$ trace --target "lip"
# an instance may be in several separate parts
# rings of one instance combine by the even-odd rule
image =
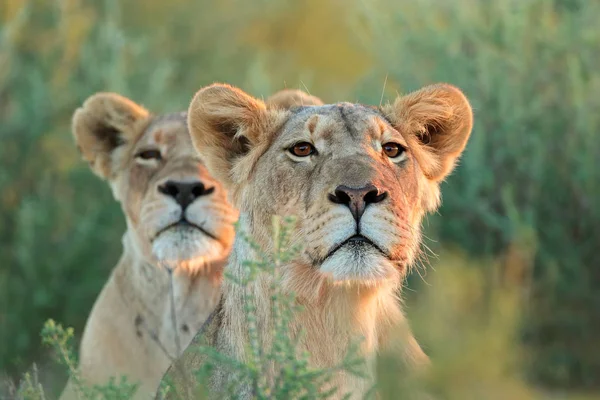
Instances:
[[[371,240],[364,236],[359,234],[355,234],[337,245],[325,256],[323,260],[327,259],[331,256],[341,248],[347,244],[354,243],[363,243],[369,245],[377,250],[386,257],[390,258],[388,254],[381,248]]]
[[[157,232],[154,236],[152,240],[156,239],[160,235],[166,231],[177,226],[188,227],[194,228],[200,231],[210,238],[214,240],[218,240],[216,236],[211,233],[207,231],[201,226],[196,224],[189,221],[185,218],[181,218],[181,219],[173,223],[166,226]]]

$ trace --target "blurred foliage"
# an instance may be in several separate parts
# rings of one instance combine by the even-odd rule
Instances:
[[[93,176],[79,158],[69,132],[71,112],[95,91],[117,91],[160,113],[184,109],[197,88],[215,81],[228,82],[264,98],[284,86],[303,88],[329,102],[345,100],[376,104],[431,82],[446,81],[463,88],[475,108],[475,130],[459,168],[443,187],[444,201],[440,214],[427,219],[428,246],[438,252],[441,244],[459,247],[467,265],[487,278],[473,282],[483,295],[461,302],[465,314],[493,294],[498,283],[490,263],[468,263],[470,257],[494,257],[522,293],[517,339],[529,380],[549,386],[600,387],[600,317],[600,270],[594,262],[600,238],[600,141],[596,138],[600,127],[600,38],[597,32],[600,2],[573,0],[438,1],[350,0],[159,1],[125,0],[0,0],[0,285],[0,370],[14,375],[42,356],[38,332],[47,318],[55,318],[81,332],[90,307],[121,252],[120,237],[125,229],[122,215],[105,184]],[[443,258],[425,279],[442,293],[448,289],[437,275],[455,271],[469,281],[469,273],[446,265]],[[416,273],[407,286],[418,291],[424,286]],[[421,300],[406,289],[410,304],[418,311]],[[446,324],[462,324],[459,314]]]
[[[52,348],[55,360],[61,365],[63,370],[70,378],[76,397],[83,400],[125,400],[132,399],[137,389],[137,384],[129,383],[125,377],[117,379],[113,377],[104,385],[88,385],[83,379],[77,369],[77,358],[72,344],[73,334],[73,328],[65,329],[50,318],[45,324],[41,333],[43,343]],[[18,384],[13,384],[11,380],[5,388],[0,385],[0,396],[3,395],[2,388],[10,399],[19,400],[44,400],[49,397],[47,393],[52,392],[41,383],[39,371],[35,363],[30,370],[24,373]],[[50,396],[54,398],[59,396]]]
[[[303,250],[302,246],[291,244],[296,218],[272,216],[272,236],[273,250],[267,252],[245,232],[238,229],[235,234],[252,250],[253,258],[242,260],[241,270],[233,273],[225,272],[224,279],[242,293],[241,301],[244,306],[243,341],[246,357],[242,359],[219,351],[202,340],[192,344],[185,350],[182,359],[194,353],[202,354],[203,361],[198,370],[192,371],[196,381],[191,385],[188,380],[176,379],[186,385],[176,387],[171,379],[176,373],[172,371],[161,381],[159,394],[164,398],[181,400],[188,399],[233,399],[240,398],[239,394],[251,391],[253,400],[280,399],[322,399],[349,399],[352,393],[346,392],[347,388],[335,386],[334,381],[336,374],[343,372],[357,379],[368,379],[368,364],[360,353],[360,341],[350,343],[344,357],[334,365],[323,367],[310,366],[310,354],[299,347],[303,333],[291,332],[290,325],[297,315],[305,309],[296,298],[295,294],[285,290],[281,284],[281,266],[297,258]],[[265,279],[262,286],[270,301],[270,312],[274,323],[261,325],[261,317],[264,313],[250,288],[257,283],[257,279]],[[227,381],[217,392],[207,392],[218,370],[226,373]],[[365,400],[373,397],[373,388],[369,388]],[[269,330],[265,330],[265,325],[269,325]]]
[[[529,355],[520,337],[520,326],[527,311],[528,296],[520,273],[528,269],[529,258],[512,259],[509,265],[504,259],[476,258],[457,249],[442,249],[439,256],[441,261],[434,263],[437,271],[429,276],[428,283],[412,295],[408,305],[411,324],[422,346],[433,358],[432,367],[418,381],[406,380],[398,376],[397,360],[384,354],[380,357],[378,383],[382,399],[399,399],[414,386],[423,388],[436,399],[456,400],[471,399],[500,400],[508,399],[521,400],[548,400],[552,399],[589,400],[598,399],[598,393],[556,390],[558,388],[542,388],[529,384],[523,375],[523,364]]]
[[[440,256],[443,261],[435,263],[441,267],[428,280],[430,284],[419,289],[409,307],[412,327],[426,352],[434,355],[434,363],[421,383],[436,398],[451,400],[474,399],[510,399],[529,400],[548,398],[542,393],[527,386],[520,375],[524,356],[523,347],[518,338],[519,322],[522,317],[525,298],[520,285],[501,261],[490,259],[484,259],[468,262],[469,256],[457,250],[452,251],[442,250]],[[380,370],[379,385],[382,391],[382,398],[393,399],[399,393],[405,392],[407,383],[398,378],[394,364],[395,360],[384,355],[380,359]],[[526,268],[524,261],[519,267]]]

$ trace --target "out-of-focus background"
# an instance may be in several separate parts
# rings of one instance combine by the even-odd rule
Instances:
[[[443,186],[443,208],[425,222],[429,261],[415,269],[404,290],[409,316],[424,347],[437,359],[442,381],[454,385],[454,398],[531,398],[533,392],[545,398],[575,398],[577,392],[593,396],[600,385],[600,141],[600,2],[589,0],[424,0],[412,1],[390,0],[169,0],[0,0],[0,374],[17,377],[34,362],[51,370],[39,333],[45,320],[51,317],[81,332],[91,306],[121,251],[120,239],[126,225],[107,185],[96,178],[80,159],[70,134],[70,116],[86,97],[97,91],[117,91],[157,112],[183,111],[198,88],[216,81],[231,83],[259,97],[286,87],[301,88],[329,102],[354,101],[375,105],[426,84],[445,81],[464,89],[475,111],[475,130],[459,167]],[[58,377],[49,383],[60,388]]]

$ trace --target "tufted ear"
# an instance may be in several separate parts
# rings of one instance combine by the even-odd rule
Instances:
[[[300,106],[319,106],[324,104],[321,99],[296,89],[284,89],[270,96],[266,101],[267,107],[287,109]]]
[[[95,173],[106,180],[114,176],[115,159],[114,154],[116,149],[128,142],[134,140],[136,136],[142,129],[141,125],[146,123],[150,115],[147,110],[128,99],[115,93],[97,93],[88,98],[81,107],[75,111],[72,121],[72,130],[76,143],[82,154],[83,158],[87,160]]]
[[[386,106],[383,110],[396,128],[400,131],[416,137],[424,150],[421,167],[428,178],[434,181],[441,181],[451,172],[458,158],[464,149],[471,132],[473,123],[472,109],[465,95],[456,87],[446,84],[438,84],[425,87],[415,92],[397,98],[393,105]]]
[[[264,137],[271,129],[274,118],[283,111],[269,111],[265,103],[247,94],[241,90],[225,84],[214,84],[200,90],[193,98],[188,111],[188,125],[194,146],[201,156],[210,172],[229,189],[236,182],[240,182],[242,174],[250,172],[237,162],[265,142]]]

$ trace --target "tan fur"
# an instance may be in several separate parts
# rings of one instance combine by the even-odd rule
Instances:
[[[398,371],[399,377],[429,362],[415,340],[403,315],[397,295],[404,277],[418,254],[421,239],[420,226],[423,215],[438,208],[440,200],[439,182],[448,175],[465,146],[471,131],[472,117],[470,105],[462,93],[450,85],[431,86],[397,99],[393,104],[378,108],[346,103],[297,107],[290,110],[271,107],[231,86],[216,84],[198,91],[187,112],[192,141],[212,173],[224,182],[240,212],[240,226],[267,252],[273,249],[271,219],[273,215],[294,215],[298,217],[292,242],[304,246],[304,252],[294,260],[279,267],[280,287],[296,295],[305,310],[295,313],[290,324],[291,334],[304,330],[298,351],[308,351],[311,367],[330,367],[340,362],[352,340],[362,338],[361,352],[370,367],[371,379],[364,379],[338,372],[332,384],[360,399],[374,380],[374,357],[378,351],[395,351],[405,363],[407,371]],[[208,326],[194,339],[194,343],[209,343],[228,356],[244,361],[247,332],[242,289],[225,280],[221,302]],[[261,276],[244,289],[254,298],[262,347],[273,343],[270,288],[272,276]],[[190,399],[197,395],[193,373],[204,360],[191,346],[171,368],[168,374],[180,396]],[[334,195],[343,186],[355,189],[374,187],[360,219]],[[237,238],[226,268],[233,275],[243,275],[242,261],[253,257],[252,248]],[[232,375],[218,367],[212,378],[210,390],[218,394],[230,381]],[[298,159],[286,150],[300,142],[312,142],[318,153]],[[406,150],[401,157],[392,159],[385,154],[382,145],[396,142]],[[346,241],[358,233],[368,240],[359,243]],[[250,388],[241,388],[240,398],[251,398]]]
[[[99,93],[86,100],[73,116],[73,133],[79,149],[95,173],[108,181],[125,214],[128,228],[123,237],[123,254],[95,303],[87,322],[81,343],[79,370],[87,384],[105,384],[112,377],[126,376],[130,382],[140,383],[135,399],[146,399],[151,396],[167,368],[192,339],[218,301],[224,263],[233,242],[233,225],[239,213],[226,201],[226,192],[222,185],[210,175],[194,150],[187,129],[185,112],[155,116],[130,100],[113,93]],[[203,183],[208,188],[215,188],[212,193],[195,198],[185,210],[170,196],[158,189],[168,181]],[[143,159],[138,154],[146,149],[160,151],[161,159]],[[78,398],[73,382],[69,382],[61,398],[66,399]],[[173,225],[183,216],[213,237],[190,225]],[[175,320],[171,311],[171,292],[174,296]]]

